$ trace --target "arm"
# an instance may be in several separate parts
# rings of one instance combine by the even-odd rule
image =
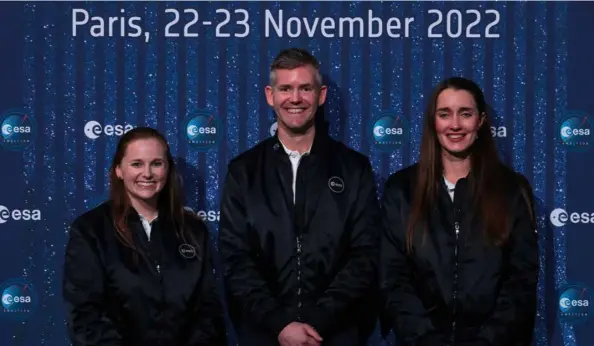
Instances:
[[[229,298],[242,308],[242,319],[267,329],[277,337],[283,328],[293,321],[284,309],[279,305],[259,271],[253,259],[254,254],[249,244],[247,216],[240,184],[237,179],[237,175],[234,171],[234,167],[231,163],[225,182],[221,204],[221,213],[219,227],[219,246],[223,261],[225,285]]]
[[[510,344],[514,341],[518,342],[517,338],[527,330],[532,331],[536,312],[536,304],[538,273],[538,239],[533,218],[533,196],[529,186],[523,190],[528,197],[518,196],[511,212],[515,215],[508,241],[509,260],[506,274],[501,287],[495,311],[479,333],[479,337],[485,341],[483,345],[499,345]],[[520,340],[527,342],[532,340]]]
[[[350,240],[350,249],[347,255],[348,259],[345,264],[336,275],[314,308],[305,312],[305,320],[323,336],[341,325],[341,316],[345,313],[352,303],[370,295],[377,294],[372,290],[376,287],[379,261],[379,232],[381,226],[379,222],[380,213],[371,164],[367,161],[360,180],[359,189],[351,217],[352,217]]]
[[[63,284],[63,296],[66,308],[66,316],[69,335],[73,346],[99,345],[104,346],[116,346],[121,344],[121,338],[113,322],[105,312],[106,304],[104,297],[105,274],[96,252],[88,236],[84,234],[78,227],[74,226],[70,230],[68,243],[66,248]]]
[[[191,316],[188,325],[190,334],[185,346],[226,346],[227,344],[225,329],[224,311],[215,276],[213,273],[213,258],[214,252],[211,248],[210,242],[206,232],[201,245],[203,252],[200,256],[203,264],[201,281],[196,290],[191,308]]]
[[[403,210],[401,204],[405,197],[403,188],[391,177],[386,183],[382,200],[382,215],[383,231],[381,239],[381,252],[380,281],[384,306],[381,319],[384,330],[392,328],[397,338],[407,345],[439,345],[435,329],[428,315],[428,311],[416,293],[413,282],[414,278],[413,268],[406,253],[406,221],[408,217],[408,210]]]

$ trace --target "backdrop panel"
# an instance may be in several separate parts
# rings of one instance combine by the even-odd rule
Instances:
[[[494,121],[492,132],[507,163],[528,177],[537,195],[541,274],[538,287],[539,300],[535,339],[536,345],[594,345],[589,305],[593,275],[592,229],[594,224],[592,135],[594,60],[592,3],[534,2],[230,2],[34,3],[0,3],[0,124],[0,234],[2,309],[0,313],[0,345],[67,345],[61,292],[61,273],[68,226],[74,218],[106,198],[108,188],[107,173],[119,136],[140,124],[155,127],[166,134],[183,176],[186,204],[202,215],[215,235],[218,227],[220,190],[229,160],[274,133],[274,115],[263,97],[271,60],[281,48],[296,46],[309,49],[319,58],[329,92],[328,101],[320,113],[333,137],[370,156],[380,191],[388,175],[418,159],[422,116],[432,88],[443,78],[454,75],[472,78],[485,90]],[[383,341],[377,332],[368,345],[394,345],[393,338]]]

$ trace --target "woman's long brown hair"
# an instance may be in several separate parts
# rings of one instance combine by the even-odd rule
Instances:
[[[116,167],[121,164],[122,160],[125,155],[128,145],[136,140],[145,139],[156,139],[161,142],[166,149],[166,153],[168,172],[166,183],[159,195],[158,200],[158,208],[160,213],[166,212],[169,218],[174,224],[174,229],[178,238],[184,238],[185,217],[189,214],[184,210],[182,202],[181,190],[174,160],[167,141],[163,135],[155,129],[147,127],[138,127],[129,131],[122,136],[119,142],[114,156],[112,162],[109,174],[110,182],[110,199],[112,203],[111,211],[115,226],[117,236],[124,246],[136,251],[136,248],[127,222],[127,218],[132,207],[123,182],[116,174]]]
[[[471,170],[468,179],[470,191],[475,199],[473,204],[480,215],[485,234],[492,243],[499,245],[506,239],[509,233],[504,189],[500,186],[505,183],[504,173],[496,145],[491,133],[491,123],[483,93],[478,85],[468,79],[453,77],[441,82],[434,90],[425,113],[418,166],[419,168],[407,228],[406,244],[408,252],[412,251],[415,232],[420,231],[427,232],[426,226],[422,223],[429,218],[430,208],[434,208],[438,195],[443,174],[443,166],[441,152],[441,146],[438,141],[436,130],[436,110],[438,97],[443,90],[450,88],[457,90],[465,90],[473,96],[480,115],[484,117],[483,123],[478,131],[478,136],[470,149]]]

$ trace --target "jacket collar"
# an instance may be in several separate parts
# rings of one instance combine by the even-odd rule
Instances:
[[[316,129],[316,131],[312,145],[312,146],[309,152],[309,156],[314,157],[325,157],[328,152],[329,140],[329,136],[324,133],[320,129]],[[275,153],[279,154],[286,155],[283,145],[278,137],[278,134],[276,134],[272,139],[270,147]]]
[[[317,131],[309,154],[304,156],[303,161],[299,166],[299,171],[302,175],[300,179],[301,183],[296,183],[296,193],[300,195],[295,197],[295,203],[293,203],[292,178],[293,175],[289,158],[277,136],[273,137],[270,143],[271,149],[281,164],[274,165],[277,177],[281,188],[282,198],[284,198],[287,209],[291,215],[295,215],[296,227],[296,232],[301,232],[308,228],[309,224],[317,210],[318,203],[322,195],[327,189],[328,179],[330,176],[328,171],[331,167],[329,154],[331,149],[331,143],[328,135],[320,131]]]

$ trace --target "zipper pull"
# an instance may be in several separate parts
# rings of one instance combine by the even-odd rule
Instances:
[[[160,266],[158,263],[156,266],[156,269],[159,275],[161,274],[160,270]]]

